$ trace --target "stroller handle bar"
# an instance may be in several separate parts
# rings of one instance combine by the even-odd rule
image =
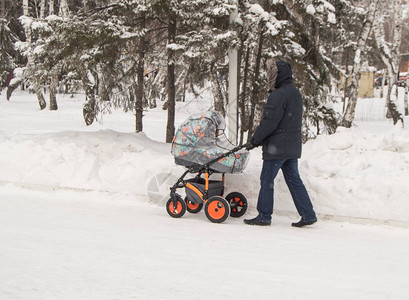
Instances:
[[[224,153],[217,157],[211,160],[203,165],[198,166],[190,168],[189,171],[194,172],[199,172],[208,169],[210,165],[225,157],[226,157],[244,148],[248,148],[250,151],[253,147],[251,142],[248,142],[248,143],[241,145],[238,146],[232,149],[225,153]]]

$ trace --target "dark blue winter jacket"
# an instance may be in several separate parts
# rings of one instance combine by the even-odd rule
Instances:
[[[263,117],[252,138],[252,142],[256,145],[263,145],[263,160],[301,158],[302,138],[301,131],[302,123],[303,105],[301,93],[292,83],[292,69],[289,63],[280,61],[276,63],[278,71],[275,86],[275,90],[271,92],[265,105],[263,112]]]

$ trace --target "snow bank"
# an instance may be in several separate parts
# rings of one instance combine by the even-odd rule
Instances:
[[[134,194],[135,200],[150,201],[162,205],[168,198],[169,188],[185,170],[181,167],[176,166],[170,153],[170,145],[150,140],[145,134],[123,133],[110,130],[103,130],[95,132],[66,132],[29,135],[17,135],[10,137],[0,137],[0,166],[0,181],[31,185],[49,186],[51,188],[68,188]],[[409,206],[407,199],[409,192],[409,132],[397,130],[383,134],[368,133],[358,129],[349,129],[342,128],[333,136],[322,136],[304,146],[303,157],[300,161],[300,171],[318,213],[326,215],[388,220],[409,221],[407,213]],[[243,174],[227,176],[227,192],[235,190],[243,193],[248,197],[251,208],[249,212],[254,214],[259,184],[259,173],[262,165],[260,149],[254,149],[248,167]],[[275,208],[279,211],[295,212],[291,198],[284,181],[280,173],[276,183],[276,201]]]
[[[18,135],[11,137],[0,137],[0,166],[1,164],[0,181],[9,182],[57,187],[103,191],[133,193],[146,196],[146,179],[154,175],[152,173],[171,168],[173,164],[168,145],[150,140],[142,133],[137,134],[121,133],[110,130],[94,132],[64,132],[48,134],[26,135]]]
[[[321,136],[315,140],[308,142],[304,149],[304,155],[301,165],[306,184],[309,188],[311,196],[315,201],[315,205],[321,214],[348,216],[386,220],[394,220],[409,221],[408,210],[408,202],[409,188],[407,184],[409,177],[409,132],[398,128],[392,130],[385,133],[371,133],[365,132],[358,128],[349,129],[339,128],[336,134],[331,136]]]

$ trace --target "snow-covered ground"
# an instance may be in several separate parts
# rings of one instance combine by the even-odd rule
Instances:
[[[409,185],[409,130],[391,126],[391,122],[382,119],[383,99],[361,100],[358,107],[357,127],[350,129],[340,128],[336,135],[320,137],[304,145],[300,170],[320,220],[313,227],[300,229],[291,227],[290,223],[297,219],[291,198],[281,176],[276,182],[276,200],[272,226],[268,228],[248,227],[239,219],[230,218],[222,224],[211,224],[202,212],[196,215],[186,214],[180,219],[171,219],[166,212],[163,204],[168,198],[168,187],[183,173],[183,168],[174,164],[169,145],[165,143],[166,112],[159,108],[145,113],[143,134],[134,134],[134,115],[115,111],[87,128],[82,119],[83,98],[79,95],[74,98],[59,96],[59,111],[39,111],[34,95],[17,92],[10,101],[0,100],[0,299],[180,299],[244,299],[269,297],[279,299],[406,299],[409,286]],[[242,174],[227,176],[227,192],[237,190],[248,196],[250,207],[246,217],[254,217],[261,164],[261,149],[253,149],[248,167]],[[175,122],[180,123],[190,114],[209,108],[209,101],[203,99],[199,102],[179,103]],[[374,120],[367,116],[367,110],[373,111]]]

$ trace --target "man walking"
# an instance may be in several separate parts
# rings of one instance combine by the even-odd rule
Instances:
[[[292,83],[292,72],[291,65],[287,62],[280,61],[274,62],[270,61],[267,65],[267,71],[269,87],[271,88],[269,96],[263,112],[263,117],[252,138],[250,148],[263,145],[263,165],[260,179],[261,183],[257,206],[258,216],[252,219],[243,220],[245,224],[267,226],[271,224],[271,219],[273,211],[274,197],[274,180],[280,169],[281,169],[297,210],[301,217],[300,221],[291,225],[295,227],[301,227],[315,223],[317,219],[307,191],[300,177],[298,169],[298,160],[301,156],[302,140],[301,132],[303,107],[302,97],[299,91]]]

